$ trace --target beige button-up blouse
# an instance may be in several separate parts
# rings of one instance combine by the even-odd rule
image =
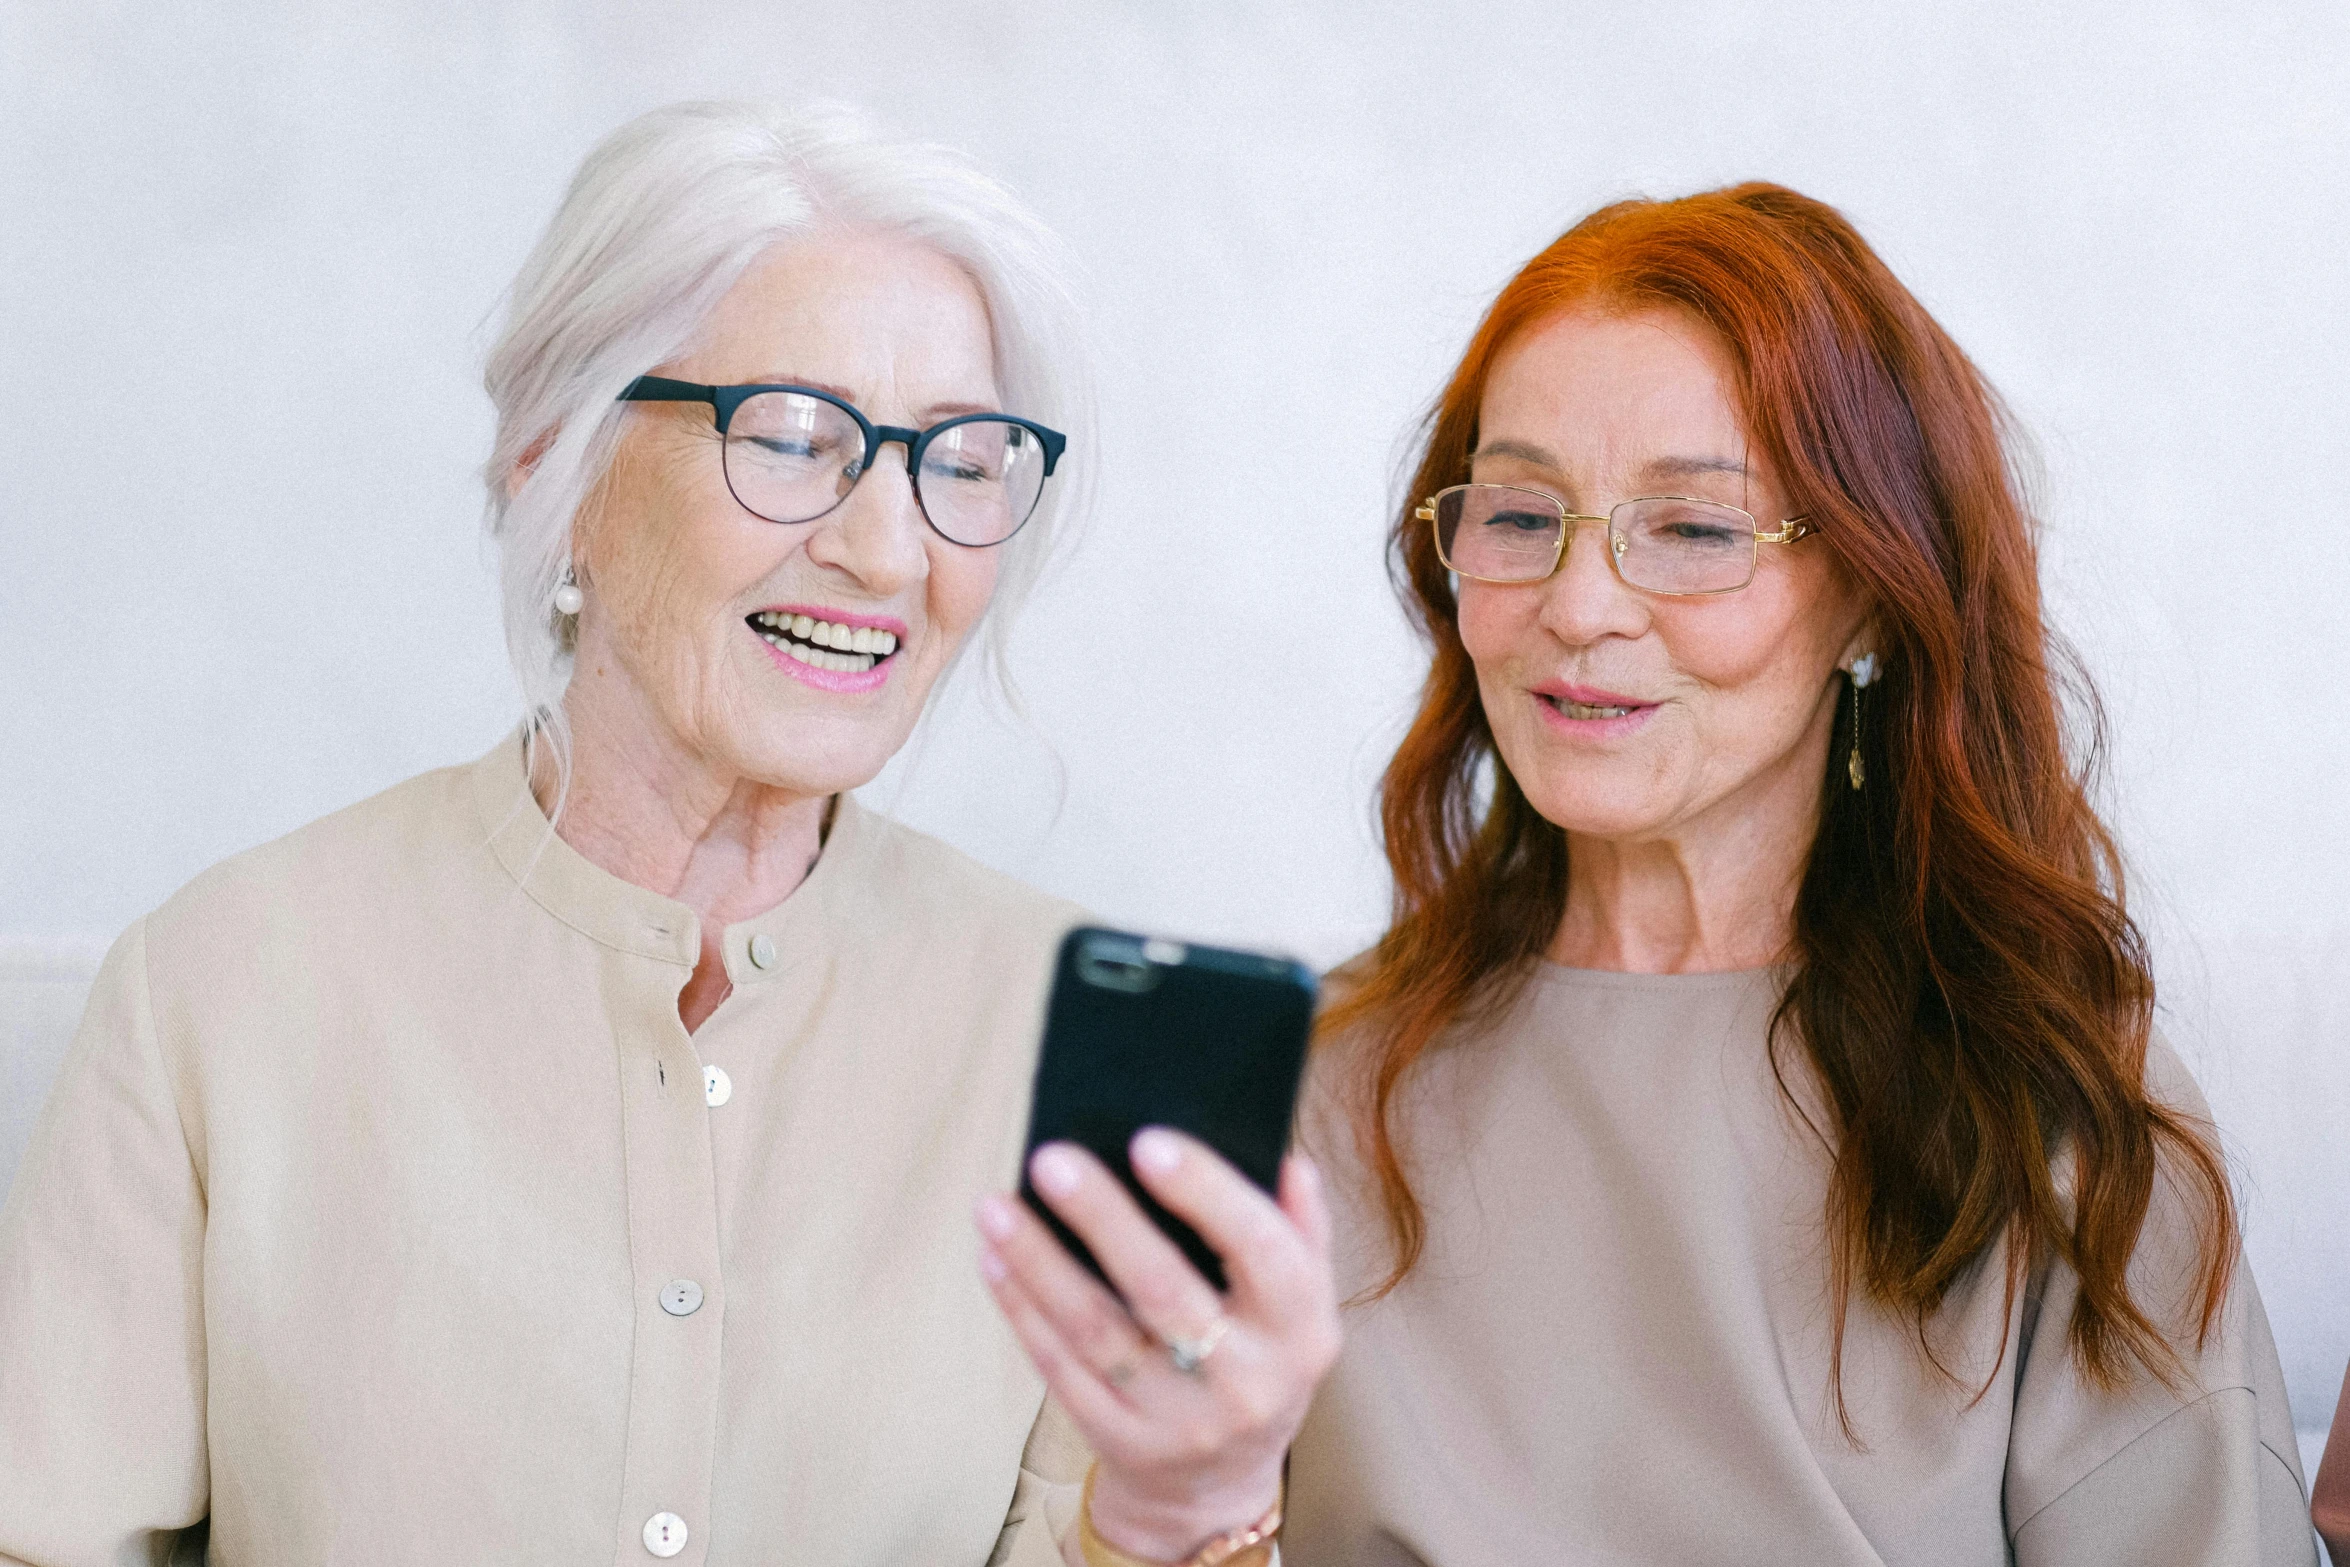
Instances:
[[[676,1007],[701,941],[690,909],[601,872],[556,838],[526,790],[517,740],[470,767],[434,772],[211,870],[127,932],[113,950],[0,1221],[0,1561],[64,1565],[158,1560],[207,1519],[213,1562],[786,1563],[1055,1563],[1086,1459],[977,1278],[972,1203],[1016,1177],[1037,1033],[1056,939],[1078,913],[843,800],[813,873],[783,905],[724,933],[731,997],[690,1037]]]

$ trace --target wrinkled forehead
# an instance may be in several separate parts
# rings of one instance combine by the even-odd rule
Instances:
[[[910,237],[881,230],[826,228],[776,244],[756,259],[713,309],[677,368],[682,378],[718,384],[781,383],[813,385],[854,402],[877,418],[896,420],[927,410],[984,411],[1001,406],[995,336],[983,293],[963,264]]]
[[[1656,309],[1633,311],[1582,308],[1549,318],[1521,333],[1498,353],[1484,389],[1472,462],[1480,477],[1545,477],[1573,489],[1631,493],[1688,487],[1704,495],[1765,489],[1770,484],[1741,412],[1729,352],[1713,331],[1683,312]]]

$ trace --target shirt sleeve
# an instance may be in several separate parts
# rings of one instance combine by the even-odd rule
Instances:
[[[2256,1564],[2260,1567],[2314,1567],[2317,1558],[2302,1508],[2300,1484],[2285,1456],[2259,1440],[2258,1401],[2248,1388],[2217,1391],[2176,1411],[2037,1512],[2015,1536],[2014,1560],[2021,1566],[2126,1563],[2136,1567],[2199,1567],[2203,1564]]]
[[[1075,1528],[1085,1477],[1093,1459],[1088,1444],[1060,1406],[1048,1397],[1044,1402],[1026,1444],[1012,1502],[988,1567],[1062,1567],[1062,1540]]]
[[[143,922],[117,942],[98,974],[84,1019],[36,1128],[0,1220],[0,1563],[127,1563],[164,1560],[209,1510],[201,1279],[206,1206],[172,1077],[160,1048],[148,992]]]
[[[2145,1375],[2118,1392],[2098,1388],[2082,1375],[2067,1332],[2078,1293],[2078,1279],[2062,1263],[2050,1264],[2027,1303],[2005,1498],[2015,1564],[2028,1567],[2315,1567],[2316,1554],[2279,1359],[2256,1284],[2241,1256],[2229,1298],[2199,1347],[2190,1310],[2199,1238],[2193,1208],[2169,1171],[2163,1173],[2129,1268],[2132,1294],[2183,1358],[2182,1375],[2174,1388]],[[2163,1102],[2208,1126],[2210,1112],[2183,1066],[2158,1040],[2149,1055],[2148,1085]]]

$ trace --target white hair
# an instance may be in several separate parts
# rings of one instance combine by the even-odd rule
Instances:
[[[498,549],[505,634],[532,728],[553,740],[559,769],[567,772],[568,736],[561,705],[571,674],[571,624],[552,604],[571,554],[574,519],[611,464],[628,406],[615,400],[629,383],[682,353],[741,274],[772,244],[831,222],[895,229],[963,266],[979,286],[991,318],[997,380],[1008,409],[1068,433],[1071,451],[1024,529],[1005,545],[987,639],[1000,672],[1003,631],[1050,555],[1061,517],[1074,510],[1092,428],[1090,393],[1063,247],[1021,201],[951,148],[883,135],[852,110],[831,105],[798,112],[761,104],[697,102],[658,108],[617,129],[590,153],[512,287],[504,328],[488,357],[484,378],[498,424],[485,474],[488,533]]]

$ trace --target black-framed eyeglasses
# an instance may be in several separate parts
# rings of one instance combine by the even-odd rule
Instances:
[[[768,522],[795,524],[819,520],[843,502],[886,444],[901,443],[918,505],[932,529],[953,543],[986,548],[1010,539],[1032,515],[1066,445],[1066,436],[1033,421],[994,412],[958,416],[922,430],[874,424],[849,402],[819,389],[783,384],[712,386],[644,375],[619,394],[623,402],[702,402],[712,407],[722,447],[722,468],[730,492],[745,509]]]

